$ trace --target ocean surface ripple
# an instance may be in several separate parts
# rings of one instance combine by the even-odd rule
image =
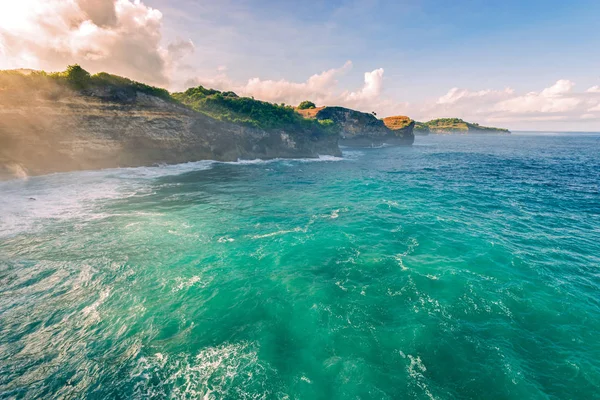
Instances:
[[[172,166],[104,170],[51,175],[0,183],[0,399],[82,399],[162,398],[249,399],[594,399],[600,391],[600,134],[541,135],[516,134],[509,136],[420,136],[413,148],[346,149],[342,159],[251,161],[235,163],[198,162]]]

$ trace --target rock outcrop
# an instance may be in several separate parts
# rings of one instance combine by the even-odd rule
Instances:
[[[395,145],[411,145],[414,141],[414,133],[413,135],[414,121],[397,129],[391,129],[387,127],[383,120],[376,118],[374,114],[365,113],[341,107],[324,107],[315,112],[315,118],[319,120],[330,120],[340,127],[340,145],[354,147],[377,147],[384,144]]]
[[[239,159],[304,158],[326,155],[341,156],[337,137],[312,135],[306,132],[265,130],[219,121],[174,102],[136,91],[102,93],[98,91],[85,93],[62,89],[43,92],[0,90],[0,179],[57,172],[118,167],[129,167],[179,163],[209,159],[234,162]]]

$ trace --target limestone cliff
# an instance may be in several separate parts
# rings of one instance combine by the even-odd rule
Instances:
[[[414,136],[416,133],[416,122],[407,116],[392,116],[390,117],[383,118],[383,122],[387,128],[395,132],[404,132],[404,134],[410,132],[414,141]]]
[[[166,163],[178,163],[208,159],[227,161],[234,161],[238,159],[303,158],[321,155],[341,155],[336,136],[313,135],[305,129],[301,132],[260,129],[219,121],[192,110],[176,102],[129,89],[123,92],[98,89],[81,91],[53,87],[36,90],[0,90],[0,180],[25,175],[36,175],[56,172],[117,167],[145,166]]]
[[[411,145],[414,141],[414,133],[413,135],[414,121],[406,125],[393,130],[387,127],[383,120],[376,118],[373,114],[361,112],[342,107],[323,107],[318,109],[306,110],[307,117],[313,117],[319,120],[330,120],[340,127],[340,145],[359,147],[376,147],[384,144],[397,145]]]

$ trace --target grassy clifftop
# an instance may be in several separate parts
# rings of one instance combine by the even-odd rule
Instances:
[[[174,99],[188,106],[194,110],[205,114],[213,118],[220,120],[267,130],[284,130],[292,132],[310,132],[315,136],[337,134],[334,124],[327,120],[323,121],[304,118],[296,112],[292,106],[288,106],[283,104],[279,105],[246,97],[240,97],[233,92],[224,92],[199,86],[171,95]]]
[[[75,91],[85,95],[92,95],[122,102],[130,102],[134,100],[139,92],[151,96],[170,102],[174,101],[167,90],[148,85],[115,75],[103,72],[92,75],[77,65],[71,65],[64,72],[50,73],[43,71],[21,70],[12,70],[0,71],[0,94],[23,93],[38,94],[50,99],[57,99],[71,94]]]
[[[426,122],[417,122],[406,116],[398,116],[394,117],[388,117],[383,119],[386,126],[390,129],[394,130],[406,128],[410,123],[414,122],[414,133],[418,135],[426,135],[430,133],[442,134],[447,133],[510,133],[508,129],[482,126],[476,123],[470,123],[458,118],[446,118],[436,119]]]
[[[415,131],[418,134],[437,133],[435,134],[454,133],[461,133],[465,134],[470,133],[510,133],[509,129],[482,126],[476,123],[470,123],[458,118],[439,118],[441,119],[436,119],[426,122],[419,122],[416,124]]]
[[[26,103],[29,96],[38,96],[52,101],[79,95],[90,96],[121,104],[142,105],[140,99],[151,102],[161,102],[200,113],[213,119],[268,131],[278,131],[315,138],[340,135],[345,137],[358,135],[383,136],[390,134],[404,137],[413,135],[413,126],[415,134],[442,133],[510,133],[506,129],[487,127],[455,118],[447,118],[437,119],[426,122],[417,122],[406,116],[398,116],[379,119],[371,113],[364,113],[340,107],[317,107],[310,101],[303,102],[296,108],[283,104],[276,104],[239,96],[233,92],[213,90],[200,86],[176,93],[170,93],[164,89],[148,85],[122,77],[102,72],[92,75],[78,65],[70,65],[64,72],[50,73],[28,70],[0,71],[0,99],[6,103],[15,102]]]
[[[313,158],[322,155],[341,156],[337,135],[329,135],[330,128],[325,121],[305,121],[291,109],[202,88],[195,88],[186,95],[171,95],[168,91],[109,74],[91,75],[74,65],[64,72],[52,74],[24,70],[0,72],[0,180],[50,173],[89,169],[147,166],[158,164],[172,164],[203,160],[234,161],[240,159]]]
[[[398,130],[406,128],[414,121],[412,119],[406,116],[391,116],[393,117],[389,117],[383,118],[383,121],[386,126],[387,127],[392,130]]]
[[[292,134],[305,134],[315,137],[334,135],[339,132],[331,121],[306,119],[294,111],[294,107],[266,102],[247,97],[239,97],[233,92],[223,92],[198,86],[179,93],[170,93],[164,89],[148,85],[122,77],[103,72],[92,75],[77,65],[71,65],[64,72],[52,73],[24,70],[0,71],[0,99],[5,98],[5,101],[14,101],[17,96],[21,102],[28,95],[39,95],[50,100],[71,96],[75,93],[92,96],[120,103],[134,103],[140,93],[170,103],[179,104],[217,120],[265,130],[282,130]]]

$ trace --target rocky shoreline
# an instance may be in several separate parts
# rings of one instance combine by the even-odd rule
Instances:
[[[106,168],[146,166],[158,164],[171,164],[204,160],[233,161],[240,159],[307,158],[323,155],[341,156],[337,137],[325,137],[315,138],[308,135],[296,135],[292,132],[266,131],[219,121],[181,106],[142,94],[138,94],[134,103],[123,104],[89,96],[74,95],[56,101],[39,98],[24,104],[0,107],[0,179],[60,172]]]
[[[369,147],[379,146],[384,143],[396,145],[410,145],[414,142],[413,125],[401,131],[392,131],[373,115],[340,107],[324,107],[317,114],[315,122],[291,111],[301,121],[289,123],[285,128],[264,128],[219,120],[171,98],[168,92],[131,81],[124,86],[88,86],[80,90],[70,82],[56,84],[57,78],[43,74],[27,79],[13,74],[0,77],[0,108],[0,180],[60,172],[121,167],[132,167],[182,163],[205,160],[234,161],[241,159],[314,158],[325,155],[341,156],[339,145]],[[271,107],[268,103],[260,102],[259,107]],[[109,79],[125,79],[107,75]]]

